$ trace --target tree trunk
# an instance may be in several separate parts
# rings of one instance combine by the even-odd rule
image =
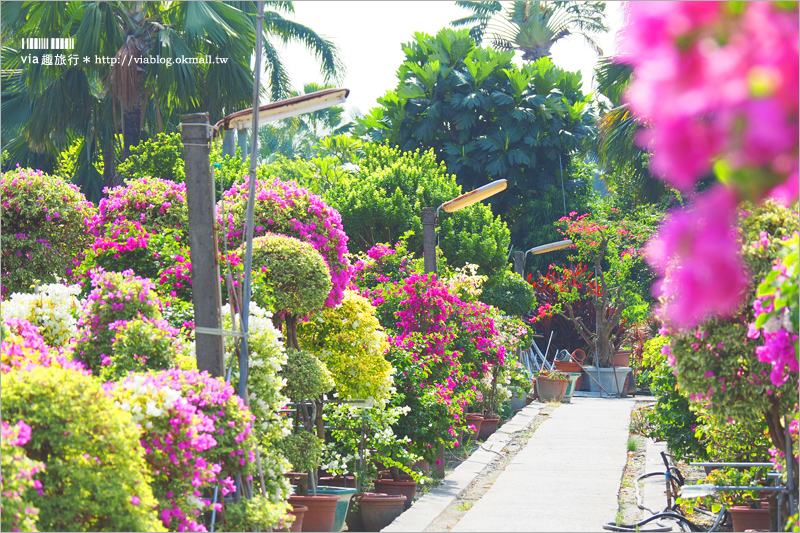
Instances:
[[[116,154],[113,136],[110,141],[105,143],[102,148],[103,162],[103,176],[104,186],[108,187],[112,187],[116,185],[115,180],[116,171],[115,162],[115,158]]]
[[[124,119],[123,126],[123,132],[124,148],[122,157],[125,161],[131,154],[130,147],[138,145],[141,139],[141,132],[142,106],[140,102],[138,105],[127,108],[123,112]]]

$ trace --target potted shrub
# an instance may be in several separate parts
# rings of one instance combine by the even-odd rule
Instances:
[[[774,531],[771,515],[771,501],[775,499],[774,495],[770,497],[770,502],[764,501],[769,492],[756,489],[751,490],[719,491],[712,495],[700,498],[700,503],[713,509],[723,504],[730,512],[734,531],[761,530]],[[767,485],[765,476],[769,468],[762,467],[739,470],[734,468],[722,468],[711,471],[699,484],[709,484],[717,486],[745,487],[753,485]]]
[[[258,492],[252,498],[243,499],[236,503],[230,502],[225,505],[224,518],[218,531],[242,532],[263,531],[275,524],[282,523],[284,532],[291,525],[290,531],[299,531],[303,520],[304,509],[297,505],[291,513],[276,512],[276,506]],[[294,527],[297,522],[297,528]]]
[[[561,401],[564,397],[570,382],[570,375],[556,370],[554,371],[542,370],[536,374],[536,387],[540,401],[549,402]]]

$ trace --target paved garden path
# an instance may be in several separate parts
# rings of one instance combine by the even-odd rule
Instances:
[[[561,405],[538,427],[525,448],[515,456],[485,495],[479,499],[451,530],[455,532],[529,531],[599,531],[603,522],[614,520],[618,507],[618,491],[627,459],[626,446],[629,433],[630,414],[635,401],[622,399],[574,398],[573,403]]]

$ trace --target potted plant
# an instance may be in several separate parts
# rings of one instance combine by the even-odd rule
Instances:
[[[536,374],[536,387],[540,401],[549,402],[561,401],[564,397],[570,382],[570,375],[556,370],[542,370]]]
[[[719,491],[712,495],[697,499],[700,503],[713,509],[723,505],[728,508],[733,524],[733,531],[761,530],[774,531],[770,508],[775,496],[767,497],[768,492],[755,489],[751,490]],[[712,470],[700,484],[708,484],[717,486],[744,487],[755,485],[765,485],[768,467],[760,467],[747,469],[723,468]]]
[[[238,502],[226,502],[223,521],[219,526],[219,531],[241,532],[262,531],[274,524],[282,522],[284,532],[291,526],[290,531],[299,531],[302,523],[305,510],[302,506],[295,506],[292,512],[287,513],[259,493],[252,498],[242,499]]]

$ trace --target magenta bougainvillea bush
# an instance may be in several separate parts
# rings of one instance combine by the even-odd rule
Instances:
[[[2,473],[0,479],[2,483],[1,496],[0,516],[3,531],[37,531],[37,525],[39,509],[25,496],[28,490],[42,490],[41,480],[34,479],[35,475],[43,471],[45,467],[44,462],[31,460],[22,447],[29,442],[31,435],[31,427],[23,420],[18,420],[14,425],[4,421],[0,424],[0,445],[2,465]]]
[[[633,66],[633,78],[624,95],[633,113],[644,125],[637,142],[652,153],[651,167],[655,174],[682,191],[691,192],[698,181],[713,171],[722,182],[700,196],[689,211],[673,213],[653,243],[650,261],[659,274],[669,279],[658,289],[674,303],[683,302],[681,310],[672,311],[668,302],[666,315],[676,326],[688,328],[699,324],[713,314],[728,315],[735,313],[748,282],[735,233],[729,231],[735,226],[737,204],[742,200],[757,202],[768,196],[792,201],[798,198],[798,11],[797,3],[763,2],[680,2],[672,4],[636,2],[629,5],[628,25],[621,40],[617,60]],[[684,265],[666,272],[669,263]]]
[[[36,366],[66,368],[89,374],[82,362],[72,360],[61,354],[57,349],[49,347],[40,333],[39,328],[26,320],[12,317],[4,320],[2,325],[3,331],[3,339],[0,345],[0,362],[3,374],[16,370],[27,370]]]
[[[131,181],[126,185],[103,190],[107,196],[100,201],[98,212],[88,220],[88,230],[98,238],[104,233],[104,227],[110,225],[119,219],[139,222],[145,230],[152,231],[169,228],[178,229],[185,233],[188,229],[188,215],[185,184],[161,179],[144,177]]]
[[[298,186],[293,182],[257,180],[254,225],[254,237],[272,233],[283,234],[311,244],[323,257],[330,271],[332,286],[326,302],[327,307],[339,304],[352,274],[352,268],[347,257],[347,236],[343,230],[339,213],[323,202],[321,198]],[[244,239],[245,212],[249,193],[249,179],[245,178],[243,182],[235,185],[225,193],[217,208],[218,222],[228,238],[230,249],[236,248]]]
[[[55,277],[69,278],[84,249],[92,240],[85,230],[86,226],[85,220],[93,217],[96,211],[76,187],[57,177],[45,174],[39,170],[18,168],[0,175],[0,188],[1,206],[0,213],[2,264],[0,271],[3,297],[12,292],[28,292],[35,281],[49,283],[57,281]]]
[[[397,393],[392,400],[397,406],[409,406],[411,410],[394,425],[397,436],[410,438],[414,452],[430,459],[438,445],[459,446],[459,426],[464,424],[464,412],[476,398],[475,381],[480,379],[496,365],[504,365],[506,348],[495,344],[496,330],[487,306],[479,302],[463,302],[432,274],[414,272],[416,267],[401,245],[397,249],[379,244],[357,262],[354,283],[361,295],[369,299],[376,306],[379,319],[389,334],[390,347],[387,358],[395,368],[395,385]]]

